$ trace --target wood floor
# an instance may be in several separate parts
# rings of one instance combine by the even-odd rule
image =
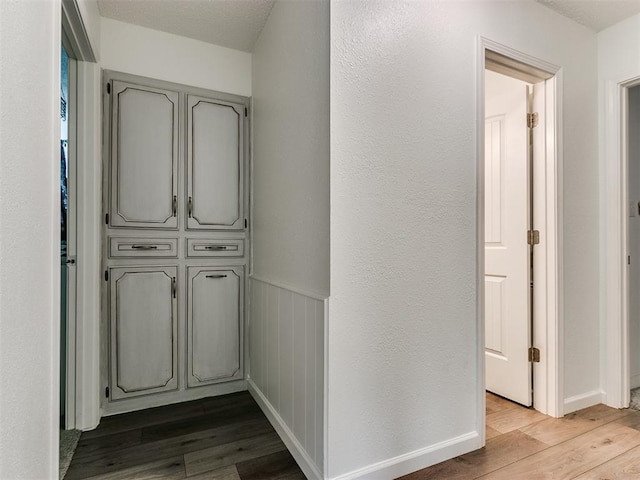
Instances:
[[[65,480],[92,479],[126,480],[159,479],[175,480],[188,478],[194,480],[285,480],[305,479],[304,475],[256,403],[247,392],[233,394],[104,418],[96,430],[82,433]]]
[[[83,432],[65,480],[92,479],[127,480],[175,479],[212,480],[292,480],[306,478],[248,392],[234,394],[105,418],[95,431]],[[519,480],[558,479],[603,480],[640,479],[640,413],[632,410],[618,410],[601,405],[588,408],[559,419],[553,419],[488,393],[487,398],[487,444],[484,448],[403,477],[402,480],[497,479]]]
[[[618,410],[602,405],[591,407],[568,415],[560,419],[551,418],[487,393],[487,442],[484,448],[403,477],[402,480],[453,479],[462,480],[481,479],[530,480],[549,479],[611,480],[630,479],[640,480],[640,412],[629,410]]]

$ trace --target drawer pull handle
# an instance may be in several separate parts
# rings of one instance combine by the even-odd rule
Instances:
[[[192,197],[188,197],[188,217],[191,218],[192,216],[193,208],[193,204]]]
[[[177,197],[175,194],[172,199],[172,215],[175,217],[177,214]]]
[[[171,286],[172,296],[174,299],[177,298],[177,293],[176,278],[174,277],[172,277]]]
[[[131,247],[132,249],[143,250],[153,250],[158,248],[157,245],[132,245]]]
[[[206,275],[206,278],[217,279],[221,278],[225,278],[228,276],[224,274],[219,274],[217,275]]]
[[[205,248],[207,250],[226,250],[227,248],[227,246],[213,245],[206,245]]]

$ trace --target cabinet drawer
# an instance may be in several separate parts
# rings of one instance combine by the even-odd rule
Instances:
[[[178,238],[171,239],[163,238],[138,238],[116,237],[109,237],[109,243],[110,247],[109,252],[110,257],[164,257],[177,258],[177,249]]]
[[[244,241],[241,239],[201,239],[187,238],[187,257],[242,257],[244,254]]]

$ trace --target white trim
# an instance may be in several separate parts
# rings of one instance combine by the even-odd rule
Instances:
[[[250,279],[274,286],[275,287],[287,290],[291,292],[295,293],[317,300],[322,301],[326,300],[329,296],[323,294],[303,289],[281,282],[269,279],[253,274],[249,276]]]
[[[99,160],[101,144],[100,129],[100,70],[97,64],[78,61],[77,92],[77,203],[77,251],[76,362],[76,410],[75,428],[82,430],[94,429],[100,421],[100,344],[99,340],[100,304],[100,227],[101,205],[101,165]]]
[[[604,141],[600,160],[604,175],[604,249],[603,256],[604,282],[605,326],[604,361],[602,385],[604,389],[603,402],[615,408],[627,408],[630,400],[630,379],[627,258],[628,252],[628,209],[627,200],[628,193],[627,171],[628,167],[627,150],[628,88],[640,84],[640,75],[632,78],[628,78],[605,82],[603,95],[604,121],[601,127],[604,132]]]
[[[328,456],[329,448],[328,422],[329,414],[329,380],[328,376],[329,370],[329,299],[324,299],[324,342],[323,340],[324,350],[323,356],[324,363],[323,367],[324,371],[323,414],[323,449],[322,453],[323,461],[323,472],[329,472],[329,466]]]
[[[247,380],[248,390],[259,405],[267,417],[302,470],[306,477],[312,480],[323,480],[323,476],[304,448],[299,442],[281,417],[264,395],[251,379]]]
[[[380,462],[365,467],[333,478],[330,480],[353,480],[363,478],[370,480],[391,480],[458,456],[482,447],[482,436],[479,432],[474,431],[427,447]]]
[[[603,402],[604,392],[601,390],[595,390],[593,391],[570,397],[564,400],[564,413],[565,415]]]
[[[555,112],[554,116],[547,115],[547,149],[546,156],[547,166],[553,167],[547,169],[547,190],[545,218],[546,244],[546,275],[544,289],[546,309],[538,312],[533,321],[535,325],[541,325],[535,330],[547,333],[535,338],[543,356],[541,364],[534,364],[535,377],[537,381],[534,391],[534,407],[547,415],[558,417],[563,416],[562,387],[562,318],[561,314],[562,296],[561,284],[562,276],[562,168],[562,72],[560,67],[479,36],[476,71],[476,157],[477,161],[476,198],[476,246],[477,268],[476,275],[477,317],[478,410],[477,414],[480,421],[478,431],[483,432],[486,419],[484,408],[484,253],[484,90],[485,51],[490,50],[550,74],[547,83],[545,104]]]

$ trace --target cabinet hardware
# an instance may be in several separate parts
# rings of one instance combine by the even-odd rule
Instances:
[[[192,215],[192,197],[189,197],[188,200],[188,215],[191,219]]]
[[[108,226],[109,222],[109,215],[107,212],[105,215],[105,224],[107,224]]]
[[[145,250],[151,250],[159,248],[156,246],[158,245],[132,245],[131,247],[132,249]]]
[[[172,291],[172,296],[175,300],[177,293],[176,282],[176,278],[174,277],[172,277],[172,281],[171,285]]]
[[[225,278],[228,276],[223,274],[219,274],[217,275],[206,275],[206,278],[216,279],[221,278]]]
[[[110,83],[107,83],[106,87],[107,93],[108,94],[112,93],[111,92],[111,87]]]
[[[66,262],[67,265],[74,265],[75,263],[75,259],[71,258],[73,259],[68,259]]]
[[[244,220],[244,227],[247,228],[248,224],[248,222],[246,218]]]
[[[245,117],[249,116],[248,115],[248,109],[246,106],[244,110],[245,114]]]
[[[104,273],[104,280],[107,281],[108,281],[108,270],[105,270]]]
[[[178,196],[174,195],[172,201],[172,212],[174,217],[176,216],[177,212],[177,197]]]
[[[227,248],[227,246],[221,245],[206,245],[204,248],[207,250],[226,250]]]
[[[109,398],[109,395],[110,391],[108,385],[105,389],[105,397],[108,398]]]
[[[540,351],[538,348],[534,347],[530,347],[528,350],[528,360],[529,362],[538,363],[540,362]]]
[[[536,245],[540,243],[540,232],[537,230],[529,230],[527,233],[527,243],[530,245]]]

